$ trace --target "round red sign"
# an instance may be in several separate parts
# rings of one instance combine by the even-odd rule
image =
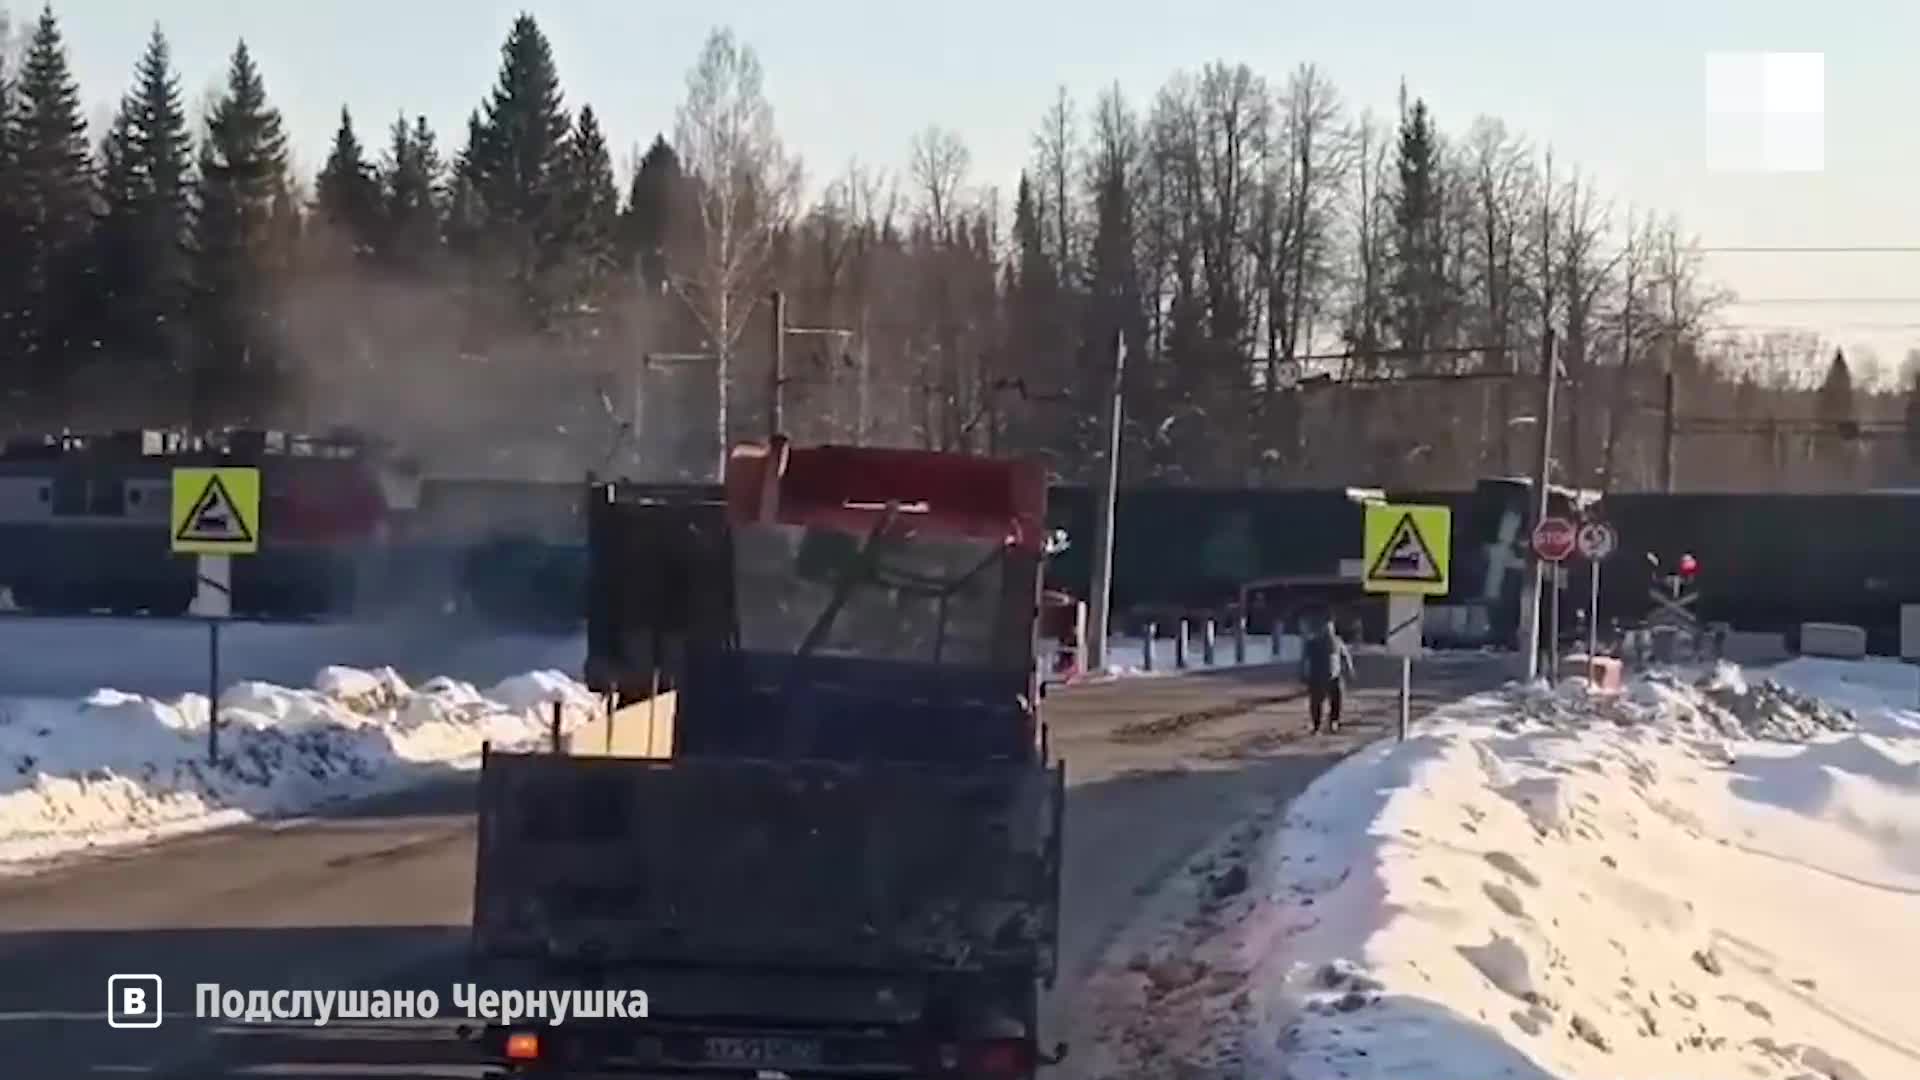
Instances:
[[[1550,517],[1541,521],[1532,532],[1532,549],[1541,559],[1551,562],[1562,562],[1574,551],[1577,539],[1577,531],[1574,525],[1566,519]]]

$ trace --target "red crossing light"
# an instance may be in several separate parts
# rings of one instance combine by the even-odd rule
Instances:
[[[1699,563],[1693,555],[1689,553],[1682,555],[1678,563],[1678,573],[1684,577],[1691,578],[1698,574],[1699,568]]]

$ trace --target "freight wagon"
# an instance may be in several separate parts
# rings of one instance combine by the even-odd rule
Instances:
[[[1898,653],[1900,605],[1920,602],[1920,560],[1914,556],[1920,531],[1920,496],[1904,493],[1777,495],[1729,494],[1632,494],[1608,496],[1599,509],[1620,535],[1620,548],[1602,568],[1602,611],[1616,617],[1631,617],[1649,610],[1650,553],[1670,568],[1681,554],[1692,553],[1699,562],[1697,614],[1709,622],[1726,622],[1741,630],[1787,634],[1791,644],[1802,622],[1823,621],[1857,624],[1867,628],[1869,650],[1881,654]]]

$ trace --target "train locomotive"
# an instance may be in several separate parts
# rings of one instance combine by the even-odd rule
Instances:
[[[171,471],[178,466],[253,467],[261,470],[262,536],[258,554],[234,560],[231,577],[233,614],[265,618],[303,618],[349,608],[366,553],[377,548],[393,516],[382,471],[386,449],[375,441],[344,430],[320,437],[259,430],[233,430],[197,435],[165,430],[130,430],[96,434],[65,434],[13,439],[0,448],[0,584],[15,610],[46,614],[108,613],[171,616],[187,613],[196,589],[194,559],[170,552]]]

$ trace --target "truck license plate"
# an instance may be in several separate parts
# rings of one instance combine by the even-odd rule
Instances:
[[[704,1055],[708,1060],[733,1063],[783,1065],[819,1065],[822,1057],[821,1043],[817,1040],[770,1037],[707,1037],[704,1043]]]

